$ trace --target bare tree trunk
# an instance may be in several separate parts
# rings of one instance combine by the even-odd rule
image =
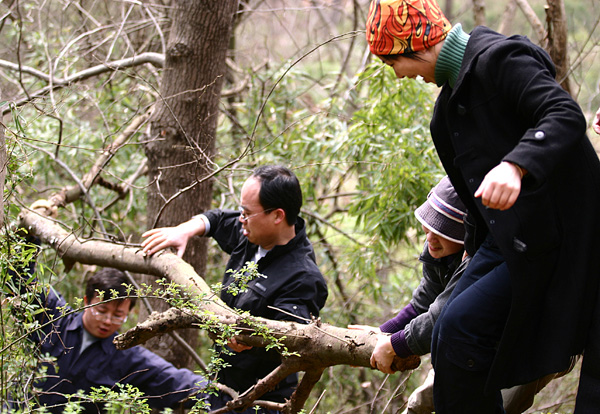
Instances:
[[[548,0],[546,9],[548,32],[548,43],[547,50],[551,57],[556,67],[557,71],[556,79],[566,91],[572,94],[568,77],[569,69],[569,63],[567,43],[567,25],[564,4],[563,0]]]
[[[476,26],[482,25],[486,25],[485,10],[485,1],[483,0],[473,0],[473,5],[474,21]]]
[[[7,159],[6,146],[4,132],[4,127],[2,123],[0,123],[0,229],[4,222],[4,188],[6,175]],[[1,95],[1,89],[0,91],[0,97]]]
[[[538,44],[546,49],[546,31],[544,28],[542,23],[537,16],[534,11],[529,4],[527,0],[515,0],[517,4],[536,33],[538,38]]]
[[[444,13],[446,15],[450,22],[452,22],[454,18],[453,11],[454,4],[454,0],[446,0]]]
[[[502,19],[500,23],[498,28],[498,32],[507,35],[511,34],[512,28],[512,23],[515,17],[517,5],[515,0],[509,0],[503,14]]]
[[[211,158],[214,152],[219,100],[226,69],[225,60],[231,33],[234,13],[237,9],[237,0],[204,1],[190,0],[174,0],[172,4],[172,23],[161,84],[160,95],[151,123],[149,141],[145,148],[148,159],[150,185],[148,191],[148,227],[159,227],[176,225],[207,209],[210,204],[212,193],[211,182],[203,179],[211,169]],[[191,366],[191,357],[175,343],[170,343],[166,337],[146,345],[178,367]],[[188,247],[184,258],[200,275],[204,274],[206,263],[206,242],[202,240],[193,240]],[[181,332],[185,340],[193,346],[197,343],[197,332]],[[167,305],[156,301],[152,303],[154,310],[165,310]]]

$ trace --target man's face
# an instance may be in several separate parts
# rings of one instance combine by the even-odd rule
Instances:
[[[83,323],[84,327],[89,333],[95,337],[104,339],[113,335],[125,321],[129,315],[131,302],[129,298],[122,300],[113,300],[84,310],[83,319]],[[98,303],[101,301],[95,295],[90,302],[85,296],[83,302],[87,305]]]
[[[276,216],[275,211],[265,211],[259,200],[259,194],[261,183],[255,177],[250,177],[244,184],[241,191],[241,209],[243,213],[239,219],[243,226],[244,234],[250,242],[269,250],[276,244],[277,237],[275,224]]]
[[[399,55],[394,59],[384,56],[378,56],[383,63],[391,67],[394,71],[397,78],[401,79],[406,77],[408,78],[415,79],[420,76],[422,77],[425,82],[431,83],[435,83],[435,65],[430,64],[429,55],[426,51],[419,54],[420,59],[414,59]]]

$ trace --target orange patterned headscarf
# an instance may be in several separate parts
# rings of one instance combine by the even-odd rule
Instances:
[[[371,0],[366,26],[366,36],[372,53],[376,55],[386,55],[399,54],[427,49],[443,40],[451,28],[451,24],[444,15],[435,0]]]

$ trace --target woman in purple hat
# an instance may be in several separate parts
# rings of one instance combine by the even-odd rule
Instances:
[[[393,318],[381,325],[379,329],[360,325],[350,327],[378,331],[378,341],[371,357],[371,365],[383,372],[390,374],[394,372],[391,367],[394,356],[405,358],[411,355],[424,355],[430,353],[432,333],[436,321],[457,282],[467,266],[469,259],[464,250],[465,227],[463,221],[465,208],[451,184],[448,177],[444,177],[430,192],[426,201],[415,211],[415,215],[421,224],[426,237],[423,250],[419,258],[422,265],[422,278],[419,285],[414,291],[410,302]],[[432,374],[427,381],[410,399],[407,413],[433,411],[433,396],[431,386]]]

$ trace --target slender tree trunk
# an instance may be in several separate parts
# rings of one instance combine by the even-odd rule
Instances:
[[[502,19],[500,23],[498,28],[498,32],[506,35],[510,35],[512,28],[512,23],[515,17],[517,6],[515,0],[509,0],[505,9],[503,13]]]
[[[546,9],[548,32],[548,45],[547,49],[556,67],[557,71],[556,79],[566,91],[572,94],[568,75],[569,73],[569,65],[567,37],[568,35],[565,9],[563,0],[548,0]]]
[[[148,227],[160,227],[176,225],[206,210],[210,205],[212,190],[211,182],[203,179],[211,169],[211,158],[214,152],[220,93],[226,70],[225,60],[232,28],[233,17],[237,7],[237,0],[202,1],[196,0],[173,0],[172,5],[172,23],[161,84],[160,95],[151,123],[149,141],[145,148],[149,166],[148,211]],[[169,338],[163,337],[146,345],[178,367],[191,365],[191,358]],[[193,266],[198,274],[204,275],[206,263],[206,241],[194,240],[188,246],[184,259]],[[197,332],[180,332],[185,340],[192,345],[197,344]],[[164,310],[167,306],[162,303],[152,303],[154,310]]]
[[[0,229],[4,222],[4,190],[6,174],[7,160],[6,146],[4,132],[4,127],[2,123],[0,123]],[[1,95],[1,89],[0,91],[0,97]]]
[[[445,8],[444,12],[450,22],[453,22],[454,18],[453,11],[454,4],[454,0],[446,0],[445,4]]]
[[[515,0],[515,1],[536,33],[539,45],[546,48],[546,37],[547,33],[543,26],[543,24],[537,16],[532,8],[529,4],[527,0]]]
[[[474,21],[476,26],[482,25],[486,25],[485,10],[485,1],[483,0],[473,0],[473,5]]]

